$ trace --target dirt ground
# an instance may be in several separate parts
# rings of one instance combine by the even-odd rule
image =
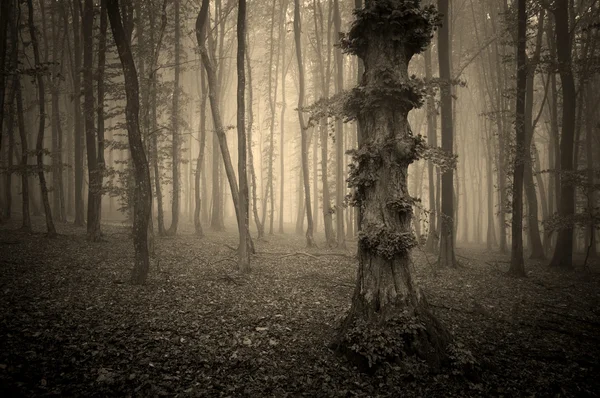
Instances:
[[[35,234],[20,233],[17,220],[0,227],[0,396],[88,396],[297,397],[402,397],[493,396],[516,397],[590,397],[600,395],[600,267],[592,262],[588,268],[564,272],[549,270],[546,263],[527,262],[528,278],[520,279],[506,277],[508,256],[473,247],[458,249],[460,269],[436,269],[434,255],[426,256],[419,248],[414,251],[414,271],[435,314],[475,359],[479,377],[470,378],[451,368],[434,373],[423,366],[385,366],[373,374],[363,374],[328,348],[336,326],[349,307],[356,271],[355,242],[345,252],[305,248],[303,237],[291,234],[268,236],[265,241],[255,241],[258,254],[252,258],[252,274],[244,276],[235,272],[236,229],[231,227],[225,232],[209,232],[202,240],[184,229],[179,237],[157,238],[157,256],[153,259],[149,282],[143,287],[128,284],[134,250],[127,228],[116,224],[103,226],[104,242],[90,243],[85,240],[85,229],[58,224],[59,237],[51,240],[44,236],[42,220],[35,220]]]

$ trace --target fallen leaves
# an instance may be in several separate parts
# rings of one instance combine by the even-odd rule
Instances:
[[[341,321],[350,303],[355,273],[354,252],[331,252],[305,249],[303,237],[276,235],[255,243],[261,254],[253,259],[251,275],[238,275],[230,258],[228,246],[236,246],[234,233],[216,233],[201,240],[191,234],[157,240],[157,251],[148,285],[139,287],[114,281],[127,281],[132,263],[131,239],[118,227],[107,227],[106,242],[87,243],[83,230],[61,224],[61,236],[55,240],[0,228],[0,250],[0,377],[2,396],[74,395],[107,396],[342,396],[516,396],[532,394],[574,396],[594,391],[600,353],[597,346],[599,314],[596,307],[599,281],[597,276],[557,275],[540,266],[530,267],[531,276],[523,281],[505,277],[484,263],[502,264],[503,258],[476,251],[467,252],[468,266],[455,270],[438,270],[434,277],[426,260],[415,253],[415,271],[436,313],[484,366],[482,382],[466,383],[447,374],[433,375],[420,367],[393,366],[372,376],[361,374],[327,348],[336,325]]]

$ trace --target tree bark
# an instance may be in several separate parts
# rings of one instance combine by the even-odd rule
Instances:
[[[363,139],[354,155],[354,165],[349,178],[350,185],[355,188],[354,203],[361,208],[361,225],[358,248],[359,265],[351,310],[340,328],[336,343],[343,352],[360,357],[361,336],[369,336],[371,330],[390,330],[405,343],[400,355],[396,354],[397,347],[385,345],[386,355],[379,361],[387,361],[387,356],[400,360],[405,354],[415,354],[429,361],[434,367],[438,367],[446,356],[446,346],[450,338],[448,332],[430,313],[424,296],[411,275],[410,249],[418,244],[411,230],[412,203],[407,186],[408,166],[417,158],[416,149],[418,138],[412,134],[406,115],[414,105],[401,93],[393,100],[376,95],[383,88],[394,90],[404,86],[409,81],[408,64],[414,54],[421,51],[430,39],[431,20],[417,8],[407,11],[407,3],[396,0],[367,1],[364,11],[359,12],[348,37],[353,38],[359,32],[363,41],[354,47],[351,40],[350,49],[364,60],[365,71],[360,91],[366,93],[365,103],[373,105],[354,109]],[[390,15],[390,7],[399,20],[385,29],[378,29],[378,15]],[[417,322],[423,326],[418,332],[405,337],[401,329],[409,322]],[[421,40],[409,38],[416,26],[421,28]],[[367,337],[367,348],[377,346],[376,340]]]
[[[130,39],[122,25],[118,0],[106,0],[107,11],[113,35],[118,51],[125,79],[126,101],[126,119],[128,134],[129,146],[133,163],[135,181],[134,204],[133,234],[135,257],[135,262],[132,273],[131,280],[133,284],[141,284],[145,283],[149,270],[148,227],[152,205],[152,196],[149,170],[139,124],[139,89],[137,73],[130,45]]]
[[[427,239],[425,245],[425,250],[429,252],[435,252],[439,249],[438,242],[438,232],[436,228],[435,194],[434,173],[434,166],[432,161],[428,161],[428,174],[429,208],[429,227]],[[432,148],[437,147],[437,111],[435,108],[435,97],[429,96],[426,101],[427,123],[427,143]],[[428,82],[433,78],[432,68],[432,62],[431,49],[429,48],[424,52],[425,68],[425,77]]]
[[[525,102],[527,79],[527,65],[526,53],[527,39],[526,35],[527,25],[526,0],[518,0],[518,13],[517,18],[518,22],[517,45],[517,73],[516,120],[515,124],[516,136],[516,150],[514,162],[512,198],[512,235],[511,258],[509,273],[514,276],[525,277],[525,272],[523,254],[523,187],[524,173],[526,158],[525,151],[527,151],[525,134]]]
[[[174,37],[175,42],[174,45],[174,83],[172,103],[171,125],[172,141],[172,216],[171,225],[167,233],[172,236],[176,235],[178,227],[180,207],[180,173],[179,169],[180,163],[180,148],[179,125],[180,67],[180,0],[174,0],[175,6],[175,13],[174,26],[175,30]]]
[[[83,190],[83,174],[84,170],[83,161],[83,155],[84,147],[82,121],[81,102],[80,98],[81,92],[81,47],[80,42],[81,38],[80,17],[80,4],[78,0],[73,0],[72,8],[73,12],[73,34],[74,40],[73,44],[74,56],[73,55],[74,63],[72,70],[73,80],[73,91],[74,137],[74,165],[73,165],[75,177],[75,215],[74,224],[82,227],[85,223]]]
[[[238,227],[239,235],[238,258],[238,269],[245,273],[250,271],[250,259],[249,250],[250,246],[249,225],[249,212],[248,189],[246,156],[247,150],[246,146],[245,117],[245,92],[246,88],[245,73],[245,50],[246,12],[246,0],[238,0],[238,7],[237,32],[237,85],[237,125],[238,147],[238,176],[239,180]]]
[[[344,201],[346,189],[346,184],[343,171],[344,167],[343,163],[344,159],[344,131],[342,117],[337,117],[335,129],[336,161],[336,207],[335,211],[336,219],[336,230],[337,246],[340,248],[345,248],[344,219]],[[343,60],[340,46],[336,46],[334,50],[334,61],[336,65],[336,78],[335,80],[336,94],[343,92]],[[341,31],[341,18],[339,6],[339,0],[333,0],[333,9],[334,35],[338,36]]]
[[[39,70],[36,75],[38,90],[39,121],[36,148],[37,165],[41,196],[44,209],[48,236],[52,238],[56,236],[56,231],[53,220],[49,201],[47,183],[45,177],[44,164],[43,160],[44,156],[44,150],[43,146],[45,127],[45,92],[43,76]],[[32,0],[27,0],[29,10],[28,15],[29,32],[33,49],[35,65],[41,65],[39,49],[34,21],[34,14]]]
[[[451,53],[449,35],[449,26],[450,20],[449,15],[448,0],[438,0],[438,9],[442,17],[442,26],[438,32],[438,53],[440,74],[440,78],[443,83],[441,89],[441,136],[442,150],[448,155],[453,154],[453,130],[451,82],[450,59]],[[442,212],[441,216],[440,247],[438,262],[441,267],[456,267],[456,262],[454,246],[454,185],[453,170],[447,170],[442,175],[441,202]]]
[[[561,80],[563,101],[562,118],[562,128],[560,142],[560,197],[558,213],[561,218],[569,221],[558,232],[557,243],[549,266],[561,268],[572,268],[573,238],[573,228],[572,221],[575,209],[575,192],[572,175],[570,175],[573,170],[573,156],[576,102],[576,93],[572,67],[572,46],[569,28],[569,0],[557,0],[554,11],[555,21],[556,48],[557,52],[559,74]]]
[[[313,222],[311,201],[309,177],[308,156],[307,127],[305,123],[303,114],[305,82],[304,81],[304,65],[302,57],[301,28],[301,20],[299,0],[294,0],[294,36],[298,69],[298,85],[299,89],[298,100],[298,115],[300,127],[301,139],[302,174],[304,190],[304,199],[306,212],[307,222],[306,241],[307,247],[316,247],[313,236]]]

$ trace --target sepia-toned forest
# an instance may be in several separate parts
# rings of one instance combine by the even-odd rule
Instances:
[[[514,396],[589,397],[599,394],[600,291],[598,237],[600,211],[600,2],[593,0],[0,0],[0,396],[369,396]]]

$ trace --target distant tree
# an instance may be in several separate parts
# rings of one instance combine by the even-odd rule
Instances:
[[[374,366],[391,358],[398,359],[411,354],[420,355],[437,367],[445,357],[450,337],[447,331],[430,312],[424,296],[412,278],[410,251],[417,243],[411,229],[411,212],[414,202],[408,194],[407,183],[408,165],[418,158],[418,148],[424,144],[420,138],[412,134],[407,118],[410,109],[423,104],[419,80],[408,78],[408,64],[414,54],[424,51],[430,41],[439,17],[432,6],[421,8],[419,0],[369,0],[363,9],[354,11],[356,18],[344,42],[347,51],[356,55],[364,61],[365,72],[362,83],[350,93],[344,107],[346,113],[357,118],[362,138],[358,150],[354,151],[349,180],[350,187],[354,188],[353,203],[361,209],[358,255],[359,261],[356,285],[351,308],[339,331],[336,341],[338,348],[351,356],[362,358],[367,366]]]
[[[298,68],[298,113],[301,137],[301,154],[302,176],[304,191],[304,204],[306,213],[307,221],[306,241],[307,247],[315,247],[313,235],[313,222],[309,178],[308,155],[308,147],[307,126],[305,122],[303,113],[305,89],[304,65],[302,55],[301,28],[301,20],[299,0],[294,0],[294,35],[296,52],[296,56]]]
[[[239,190],[228,146],[225,130],[221,116],[219,92],[216,70],[214,60],[215,59],[214,48],[207,48],[206,42],[208,27],[209,0],[202,0],[202,4],[196,20],[195,32],[198,46],[207,78],[208,94],[211,109],[213,124],[218,141],[222,158],[224,162],[225,170],[228,179],[236,214],[236,218],[239,223],[240,217],[240,211]],[[246,231],[247,243],[250,247],[250,251],[254,249],[248,231]],[[244,225],[247,229],[248,224]],[[239,228],[244,227],[238,225]]]
[[[106,0],[107,11],[113,35],[118,51],[124,75],[126,96],[126,121],[129,146],[133,163],[135,185],[133,209],[134,209],[133,232],[135,259],[131,280],[135,284],[143,284],[146,280],[149,269],[149,252],[148,229],[152,205],[152,196],[149,169],[139,124],[139,89],[137,73],[131,47],[130,35],[125,31],[121,19],[118,0]]]
[[[346,191],[346,185],[344,174],[344,159],[345,155],[344,144],[344,126],[341,117],[336,118],[335,133],[336,155],[336,207],[335,211],[336,221],[336,230],[337,246],[341,248],[345,248],[344,220],[344,202]],[[335,80],[336,94],[343,92],[343,61],[341,49],[338,45],[334,51],[334,59],[336,66],[336,76]],[[339,0],[333,0],[333,7],[334,35],[338,35],[341,31],[341,17],[340,13]]]
[[[174,26],[175,30],[174,39],[174,83],[172,102],[171,127],[172,139],[172,220],[171,225],[167,233],[170,235],[176,235],[178,227],[180,206],[180,173],[179,168],[181,160],[180,156],[179,117],[180,83],[180,71],[181,67],[180,62],[181,45],[180,40],[180,0],[174,0],[175,10]]]
[[[438,232],[436,226],[436,201],[434,177],[434,166],[433,161],[429,160],[428,165],[429,209],[429,228],[425,248],[428,252],[434,252],[439,249],[438,244]],[[432,147],[437,146],[437,111],[435,108],[435,97],[429,96],[426,101],[427,123],[427,135],[428,145]],[[425,60],[425,69],[426,79],[429,80],[433,78],[431,49],[429,47],[425,52],[424,56]]]

